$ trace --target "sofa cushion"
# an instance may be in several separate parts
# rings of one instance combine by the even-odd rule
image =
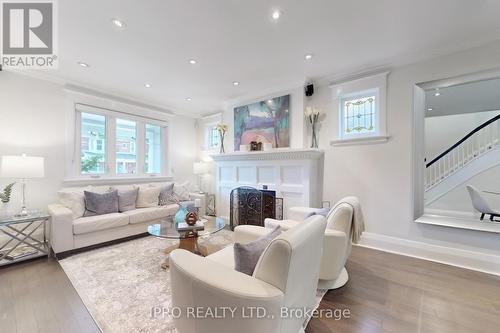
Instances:
[[[175,184],[173,188],[173,190],[177,197],[179,201],[186,201],[190,200],[190,183],[188,182],[186,182],[182,184]]]
[[[116,189],[118,192],[118,206],[119,212],[123,212],[132,210],[136,209],[136,202],[139,188],[133,188],[131,189]]]
[[[72,211],[74,219],[79,218],[83,216],[85,212],[85,201],[83,191],[84,190],[80,191],[62,190],[57,192],[59,199],[59,203]]]
[[[150,187],[141,186],[139,189],[136,203],[136,207],[138,208],[142,208],[157,207],[158,205],[158,200],[160,192],[160,188],[158,187]]]
[[[174,215],[177,211],[179,206],[174,204],[175,205],[162,206],[146,208],[138,208],[134,210],[124,212],[123,214],[129,216],[130,220],[130,224],[135,224],[161,219],[170,216]]]
[[[110,213],[112,214],[99,215],[79,218],[73,221],[73,234],[83,234],[97,231],[102,230],[114,228],[128,225],[129,221],[129,217],[121,213]]]
[[[207,256],[206,258],[232,269],[235,269],[235,265],[234,250],[233,246],[228,246],[214,253]]]
[[[85,210],[84,217],[99,215],[114,213],[118,213],[118,194],[117,189],[113,191],[101,194],[99,193],[84,191],[85,199]]]

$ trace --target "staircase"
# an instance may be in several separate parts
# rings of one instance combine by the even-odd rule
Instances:
[[[425,204],[427,205],[479,173],[499,164],[500,164],[500,121],[500,114],[487,121],[477,127],[453,145],[431,161],[426,164],[425,177]]]

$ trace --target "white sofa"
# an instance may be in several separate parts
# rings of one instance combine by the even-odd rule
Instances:
[[[161,220],[166,217],[175,215],[179,208],[178,204],[145,208],[139,208],[121,213],[116,213],[86,217],[75,216],[74,212],[69,208],[66,202],[64,206],[61,202],[48,206],[48,211],[51,216],[51,231],[50,240],[53,251],[57,254],[106,242],[141,234],[146,233],[148,225]],[[83,192],[85,190],[99,192],[103,192],[111,186],[118,188],[132,187],[134,185],[121,185],[117,186],[111,185],[96,186],[98,187],[70,188],[63,189],[59,192]],[[202,208],[205,207],[205,194],[189,193],[190,200],[198,199],[202,199]],[[200,215],[204,215],[205,209],[200,209]]]
[[[312,310],[315,305],[323,238],[326,226],[325,217],[317,215],[311,217],[308,221],[283,233],[272,241],[261,256],[252,277],[234,270],[234,254],[232,245],[206,257],[201,257],[184,250],[174,250],[170,255],[170,268],[172,299],[172,306],[180,308],[182,312],[179,317],[174,318],[177,330],[181,333],[214,333],[227,332],[250,333],[262,332],[269,333],[294,333],[303,332],[303,323],[307,318],[293,315],[289,316],[281,310],[289,310],[288,314],[296,310]],[[248,243],[269,232],[266,228],[247,225],[235,227],[235,242]],[[188,315],[189,310],[198,308],[213,310],[224,308],[235,309],[234,315],[228,314],[223,318],[194,318]],[[265,318],[259,318],[254,312],[252,317],[249,312],[252,308],[266,309]]]

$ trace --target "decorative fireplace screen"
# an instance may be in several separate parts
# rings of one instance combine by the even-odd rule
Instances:
[[[237,225],[249,225],[264,226],[264,222],[266,218],[283,219],[283,198],[276,198],[276,192],[268,190],[260,190],[250,187],[239,187],[232,190],[230,197],[230,226],[232,231]]]

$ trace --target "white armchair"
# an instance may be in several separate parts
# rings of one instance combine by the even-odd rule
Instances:
[[[250,333],[260,332],[273,333],[290,333],[303,332],[302,324],[306,318],[282,316],[282,309],[312,309],[315,305],[315,298],[319,273],[322,242],[326,226],[324,216],[313,216],[305,223],[283,233],[272,241],[261,256],[252,277],[234,270],[234,254],[231,246],[204,258],[183,250],[174,250],[170,255],[170,270],[172,294],[172,306],[182,309],[182,315],[174,319],[179,333],[214,333],[227,332]],[[235,230],[235,240],[244,243],[252,241],[271,230],[265,228],[252,226],[238,226]],[[235,309],[234,313],[227,313],[223,319],[211,318],[194,318],[188,315],[189,308],[199,308],[212,310],[221,309]],[[265,317],[261,318],[250,312],[252,308],[265,309]]]
[[[321,261],[321,266],[318,287],[324,289],[336,289],[345,285],[348,280],[348,274],[345,265],[348,258],[351,252],[352,244],[352,226],[354,215],[353,204],[346,202],[342,199],[327,216],[327,225],[323,242],[323,249]],[[288,210],[288,220],[282,220],[266,219],[265,224],[266,228],[273,228],[279,224],[283,229],[288,229],[307,222],[305,218],[312,213],[317,213],[321,209],[305,207],[293,207]],[[358,200],[353,197],[349,197],[349,201]]]

